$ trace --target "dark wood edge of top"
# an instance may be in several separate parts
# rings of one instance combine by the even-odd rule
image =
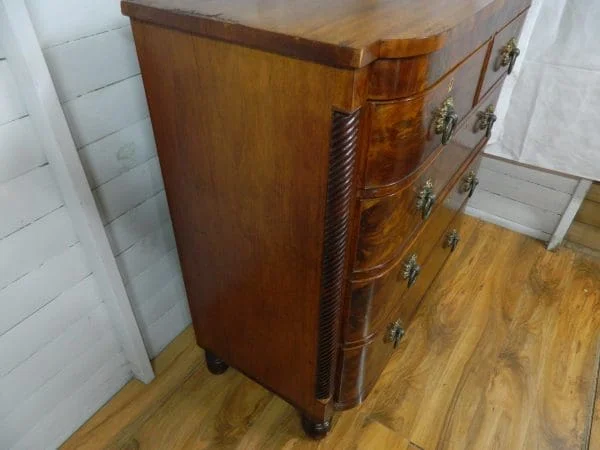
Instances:
[[[351,69],[362,68],[378,58],[379,44],[375,43],[366,48],[339,47],[341,46],[310,40],[270,31],[258,30],[238,23],[218,21],[215,17],[198,15],[192,16],[179,14],[173,11],[168,11],[143,5],[133,4],[122,0],[121,5],[122,13],[134,20],[164,26],[197,35],[209,37],[241,45],[340,68]]]

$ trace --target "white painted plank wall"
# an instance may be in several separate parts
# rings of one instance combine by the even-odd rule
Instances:
[[[579,180],[575,178],[528,167],[486,155],[483,160],[479,174],[480,184],[466,210],[468,214],[544,241],[548,241],[554,232],[575,191]]]
[[[149,353],[152,358],[191,322],[190,318],[161,176],[132,34],[128,19],[121,15],[119,1],[63,0],[48,2],[41,0],[28,0],[27,4],[88,179],[94,195]]]
[[[10,69],[10,62],[0,52],[0,212],[0,378],[0,449],[21,448],[55,448],[78,427],[131,377],[131,371],[126,363],[86,259],[30,118],[20,97]]]

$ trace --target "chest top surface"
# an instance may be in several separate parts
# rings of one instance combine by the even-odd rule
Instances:
[[[122,5],[123,13],[135,19],[267,50],[341,67],[360,68],[379,58],[400,58],[430,53],[443,48],[454,29],[496,14],[516,14],[529,6],[530,0],[281,0],[123,0]]]

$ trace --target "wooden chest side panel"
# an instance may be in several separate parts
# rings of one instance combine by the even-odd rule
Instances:
[[[354,73],[165,29],[134,21],[133,27],[181,262],[198,343],[307,412],[319,415],[324,405],[315,398],[319,314],[319,304],[331,127],[333,108],[351,104],[353,100]]]

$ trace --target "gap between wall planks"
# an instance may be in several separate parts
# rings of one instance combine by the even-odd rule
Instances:
[[[12,66],[34,125],[43,138],[44,149],[76,229],[99,285],[100,291],[107,307],[126,357],[136,378],[148,383],[155,377],[121,277],[73,140],[24,0],[0,0],[0,27],[7,57],[12,61]]]

